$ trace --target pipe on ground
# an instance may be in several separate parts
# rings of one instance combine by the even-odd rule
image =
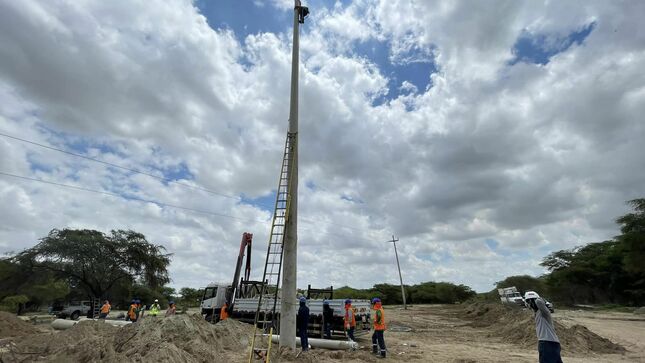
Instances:
[[[56,330],[65,330],[70,328],[81,321],[93,320],[98,321],[95,319],[85,319],[77,320],[55,319],[51,324],[52,328]],[[99,319],[110,325],[119,327],[131,324],[131,322],[120,320],[115,320]]]
[[[323,339],[309,338],[308,341],[309,345],[314,348],[330,349],[335,350],[354,350],[358,349],[358,344],[353,341],[347,341],[331,340]],[[272,335],[272,343],[279,343],[280,335]],[[300,338],[296,337],[296,345],[301,346]]]

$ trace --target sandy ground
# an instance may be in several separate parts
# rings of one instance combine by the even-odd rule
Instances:
[[[407,311],[396,307],[387,307],[386,312],[389,322],[389,328],[385,335],[389,353],[388,361],[401,362],[413,361],[434,362],[537,362],[537,349],[528,349],[505,343],[503,338],[495,336],[494,327],[476,328],[469,326],[469,321],[460,317],[461,308],[457,306],[439,305],[409,307]],[[628,350],[625,354],[571,354],[563,350],[563,361],[571,362],[645,362],[645,317],[626,313],[607,313],[568,311],[558,312],[553,317],[568,326],[578,323],[587,326],[591,331],[622,345]],[[368,335],[359,339],[359,343],[367,349],[371,344]],[[355,362],[365,361],[363,356],[353,359],[346,355],[342,361]],[[398,331],[405,328],[411,328],[410,332]]]
[[[91,324],[63,332],[46,332],[45,324],[32,325],[18,324],[9,319],[5,323],[5,332],[21,332],[0,340],[4,354],[0,354],[0,361],[48,361],[52,360],[125,362],[130,361],[171,361],[194,362],[208,361],[247,362],[251,325],[232,321],[228,324],[213,326],[191,314],[177,319],[146,319],[141,323],[123,328],[107,328],[100,324]],[[501,323],[482,327],[473,323],[472,314],[463,314],[469,309],[465,306],[451,305],[410,306],[407,310],[391,306],[385,307],[388,329],[385,334],[389,362],[537,362],[537,350],[530,339],[527,346],[511,343],[500,333],[504,328]],[[564,362],[645,362],[645,316],[628,313],[577,311],[560,310],[554,314],[554,319],[568,328],[578,324],[586,326],[589,330],[626,348],[626,352],[615,354],[601,354],[585,351],[574,352],[563,350]],[[371,340],[368,333],[358,337],[359,351],[329,351],[316,349],[300,354],[274,351],[272,362],[375,362],[382,361],[371,354]],[[37,355],[8,354],[7,351],[20,352],[43,351]]]

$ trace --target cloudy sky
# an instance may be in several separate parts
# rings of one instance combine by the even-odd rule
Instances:
[[[398,283],[391,235],[397,235],[404,282],[450,281],[486,291],[507,275],[544,273],[538,262],[550,252],[616,236],[615,218],[629,210],[624,201],[645,196],[645,120],[645,1],[404,1],[382,0],[335,1],[309,0],[310,15],[301,31],[299,248],[298,285],[367,287],[380,282]],[[201,287],[212,281],[230,281],[242,232],[254,232],[254,278],[261,274],[288,118],[293,3],[289,0],[12,1],[0,0],[0,254],[30,247],[53,228],[134,229],[174,254],[170,269],[174,287]]]

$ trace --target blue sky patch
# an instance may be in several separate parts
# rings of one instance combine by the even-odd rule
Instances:
[[[242,203],[254,206],[268,212],[273,213],[275,205],[276,198],[276,194],[275,190],[270,193],[264,196],[256,198],[249,198],[243,195],[241,197],[241,201]]]
[[[390,59],[390,53],[391,43],[388,41],[379,41],[375,39],[371,39],[357,44],[353,49],[355,55],[365,58],[377,65],[382,75],[389,79],[388,85],[389,91],[387,95],[380,95],[373,100],[373,105],[378,105],[396,98],[400,95],[405,95],[410,93],[410,89],[399,89],[404,81],[409,82],[417,88],[418,92],[423,92],[428,88],[432,86],[430,76],[437,71],[436,65],[430,60],[424,60],[427,58],[419,51],[410,53],[408,57],[417,60],[405,63],[393,63]]]
[[[559,37],[547,34],[534,34],[524,31],[517,40],[512,51],[515,57],[509,64],[513,65],[519,62],[533,63],[543,65],[547,64],[554,55],[565,51],[574,44],[579,45],[588,37],[595,27],[596,23],[593,22],[563,37]]]
[[[178,164],[167,168],[159,169],[162,173],[164,178],[172,180],[190,180],[194,179],[194,175],[190,171],[188,167],[184,161]]]
[[[226,0],[211,1],[203,0],[197,0],[195,4],[202,14],[206,17],[211,28],[216,29],[232,29],[240,39],[244,39],[247,35],[265,32],[279,33],[287,30],[292,26],[291,21],[293,15],[293,11],[281,11],[276,8],[267,2],[260,6],[252,1]]]

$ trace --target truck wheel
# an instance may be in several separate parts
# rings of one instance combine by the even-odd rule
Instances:
[[[205,316],[205,320],[208,322],[212,322],[212,318],[213,318],[212,314],[208,314]]]
[[[80,311],[76,310],[78,311],[74,311],[70,316],[71,321],[72,320],[76,320],[78,319],[80,315]]]

